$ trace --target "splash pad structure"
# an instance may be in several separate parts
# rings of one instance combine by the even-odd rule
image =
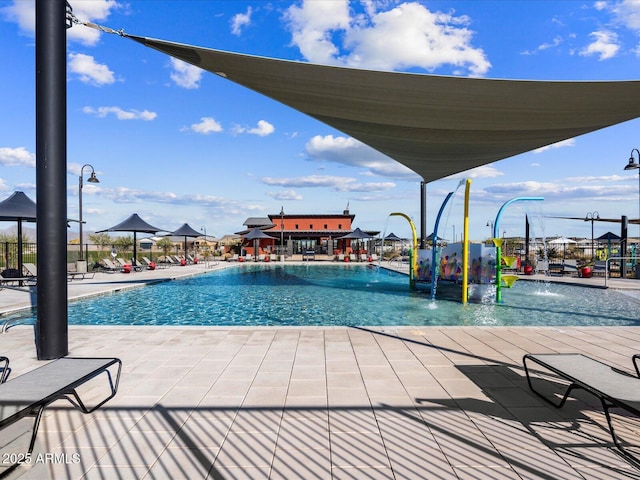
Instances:
[[[432,236],[434,246],[429,249],[421,249],[412,257],[410,285],[412,289],[419,285],[426,285],[430,292],[430,300],[435,300],[440,283],[453,286],[453,290],[459,289],[461,303],[466,304],[470,299],[475,302],[487,303],[491,299],[496,303],[502,303],[502,287],[511,288],[520,277],[516,275],[502,273],[502,262],[509,268],[515,268],[517,257],[502,257],[502,239],[498,237],[499,225],[504,210],[513,203],[527,201],[543,201],[543,197],[520,197],[509,200],[500,208],[493,225],[493,246],[470,243],[468,230],[470,186],[471,180],[467,179],[458,185],[466,184],[464,202],[464,225],[462,243],[451,243],[442,247],[438,246],[438,231],[445,208],[456,192],[449,192],[442,204],[437,215]],[[416,247],[415,228],[414,229],[414,248]]]

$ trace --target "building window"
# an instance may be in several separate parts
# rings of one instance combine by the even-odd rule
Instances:
[[[313,230],[313,224],[310,224],[309,227],[310,230]]]
[[[295,229],[298,230],[299,229],[299,225],[297,224],[295,224]]]
[[[342,228],[342,224],[338,224],[338,229],[341,230]]]
[[[328,225],[326,224],[324,224],[324,229],[327,230],[328,229]]]

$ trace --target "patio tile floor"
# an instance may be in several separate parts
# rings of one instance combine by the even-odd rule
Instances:
[[[65,401],[54,402],[44,414],[34,455],[53,454],[55,458],[20,467],[9,475],[10,479],[261,479],[498,479],[640,479],[640,473],[614,450],[599,403],[583,394],[560,410],[547,405],[529,391],[520,360],[526,352],[582,352],[623,369],[631,370],[631,354],[640,351],[640,327],[447,327],[309,328],[143,327],[70,327],[68,332],[71,356],[118,356],[124,361],[118,396],[91,415],[82,415]],[[16,326],[0,337],[2,354],[11,357],[14,377],[42,363],[36,360],[32,327]],[[624,418],[624,433],[638,442],[639,421]]]

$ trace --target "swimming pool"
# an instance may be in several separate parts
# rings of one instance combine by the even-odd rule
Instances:
[[[438,325],[537,326],[627,326],[640,324],[638,313],[640,301],[618,291],[524,281],[517,282],[512,288],[503,290],[503,304],[462,304],[456,301],[439,300],[431,301],[426,291],[409,291],[407,275],[371,266],[353,264],[323,265],[244,264],[236,267],[69,303],[69,325],[181,325],[252,326],[433,326]]]

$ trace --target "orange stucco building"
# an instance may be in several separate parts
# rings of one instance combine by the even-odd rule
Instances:
[[[243,243],[243,248],[246,253],[254,255],[284,252],[288,255],[298,255],[312,252],[316,254],[336,255],[340,253],[352,253],[351,240],[338,238],[353,232],[352,226],[355,215],[350,213],[348,209],[341,214],[287,214],[282,211],[278,214],[271,214],[266,217],[255,217],[249,218],[243,223],[247,229],[236,233],[244,236],[256,227],[272,238],[263,238],[255,241],[246,239]],[[377,232],[367,232],[374,236]],[[256,243],[258,248],[254,252]]]

